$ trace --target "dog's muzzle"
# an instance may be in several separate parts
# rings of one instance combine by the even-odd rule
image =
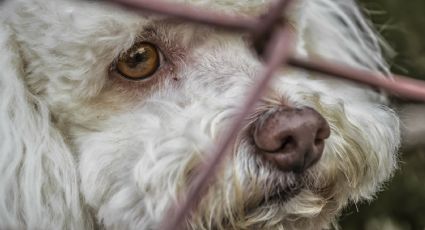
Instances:
[[[314,109],[307,107],[300,108],[286,107],[280,107],[280,108],[267,112],[260,117],[253,127],[252,132],[252,136],[256,147],[265,159],[275,165],[281,170],[287,172],[291,171],[297,173],[301,173],[316,163],[321,158],[324,148],[324,142],[330,135],[330,128],[326,120]]]

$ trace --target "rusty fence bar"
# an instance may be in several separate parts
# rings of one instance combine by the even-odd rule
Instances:
[[[313,60],[309,60],[293,57],[288,60],[288,65],[302,69],[316,72],[332,76],[335,76],[381,89],[388,93],[390,93],[395,96],[412,100],[425,102],[425,82],[407,77],[397,75],[393,75],[389,78],[379,74],[366,70],[359,69],[344,65],[332,63],[322,60],[317,59]]]
[[[286,25],[282,13],[286,11],[290,5],[291,0],[276,0],[271,3],[266,14],[258,18],[254,18],[224,14],[200,8],[196,8],[182,4],[173,3],[157,0],[107,0],[112,3],[133,11],[160,14],[192,22],[213,26],[235,32],[249,32],[255,49],[265,61],[264,68],[240,111],[235,117],[229,129],[224,133],[216,146],[210,153],[209,158],[200,169],[200,173],[191,183],[186,194],[181,194],[180,199],[177,204],[172,205],[162,221],[159,229],[164,230],[184,229],[184,222],[191,212],[196,210],[197,205],[208,190],[209,185],[213,183],[216,174],[223,160],[229,152],[229,148],[234,142],[237,133],[244,125],[245,116],[251,112],[255,103],[262,95],[276,70],[280,67],[294,67],[303,70],[312,71],[331,76],[338,77],[378,88],[396,96],[418,101],[425,102],[425,82],[402,76],[395,76],[385,77],[381,74],[336,63],[318,59],[311,60],[294,57],[291,49],[293,42],[290,30]]]

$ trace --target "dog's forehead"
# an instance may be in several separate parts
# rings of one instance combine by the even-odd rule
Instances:
[[[183,21],[172,19],[165,15],[152,14],[147,11],[139,13],[126,10],[113,4],[107,4],[103,2],[74,0],[61,0],[57,1],[47,0],[32,0],[41,6],[42,10],[46,16],[40,16],[55,18],[55,20],[42,20],[46,23],[51,24],[49,27],[55,28],[58,24],[53,22],[58,20],[69,24],[67,31],[63,31],[64,33],[73,31],[81,35],[87,34],[91,31],[98,33],[102,31],[108,34],[118,32],[116,28],[120,27],[122,32],[130,33],[130,37],[136,37],[145,32],[145,27],[156,27],[160,32],[176,31],[180,30],[189,33],[191,29],[208,28],[208,27]],[[264,13],[268,6],[269,0],[255,0],[249,1],[238,0],[234,1],[192,0],[177,0],[172,2],[211,10],[215,12],[230,14],[250,16],[254,17]],[[178,22],[171,26],[163,26],[166,24],[170,25],[170,22]],[[184,28],[178,27],[178,24],[186,24]]]
[[[173,4],[180,4],[213,11],[218,13],[242,15],[247,16],[257,16],[262,14],[266,14],[268,8],[273,1],[269,0],[174,0],[169,2]],[[96,11],[111,14],[117,18],[126,14],[130,15],[134,15],[134,12],[124,10],[120,7],[117,7],[113,4],[105,4],[105,2],[98,2],[75,0],[66,0],[69,4],[67,9],[63,4],[59,5],[61,11],[75,12],[75,10],[86,12],[91,12]],[[300,7],[294,7],[288,14],[289,19],[293,19],[297,10]],[[138,14],[144,16],[154,16],[147,11],[140,14]],[[53,2],[51,0],[34,0],[38,1]],[[300,1],[293,6],[299,6],[303,1]],[[53,1],[54,2],[63,2],[63,0]],[[166,15],[159,15],[162,17],[166,17]]]
[[[167,21],[168,17],[165,15],[152,14],[148,12],[137,13],[123,9],[112,4],[106,4],[106,2],[73,0],[61,0],[57,1],[51,0],[33,0],[29,1],[22,1],[29,10],[39,12],[39,16],[35,16],[41,27],[51,29],[45,33],[52,34],[56,32],[62,34],[70,34],[67,38],[82,37],[86,36],[91,37],[95,32],[97,37],[101,36],[116,37],[118,33],[123,34],[125,33],[129,35],[125,42],[119,42],[125,44],[121,49],[129,48],[134,39],[143,34],[146,26],[156,27],[161,29],[161,22]],[[177,0],[172,3],[179,3],[211,10],[222,13],[242,15],[257,16],[265,12],[271,0],[240,0],[230,1],[222,0],[218,1],[210,0]],[[178,28],[172,26],[162,27],[164,33],[164,28],[168,31],[175,31],[179,30],[190,34],[190,30],[194,28],[200,28],[203,26],[189,23],[181,23],[186,25],[184,29]],[[291,12],[289,17],[292,21],[296,21]],[[63,24],[67,25],[67,29],[62,31]],[[184,37],[188,38],[191,36],[187,35]],[[63,23],[55,23],[59,21]]]

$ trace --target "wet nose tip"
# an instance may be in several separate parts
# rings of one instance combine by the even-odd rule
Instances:
[[[274,164],[282,171],[292,171],[297,173],[301,173],[316,163],[321,158],[324,148],[325,141],[330,135],[330,128],[326,120],[315,110],[309,107],[296,108],[290,107],[283,107],[273,111],[269,112],[260,117],[254,125],[252,134],[255,145],[266,160]]]

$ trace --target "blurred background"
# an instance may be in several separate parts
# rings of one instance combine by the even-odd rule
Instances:
[[[400,167],[395,176],[385,187],[385,191],[380,192],[377,199],[370,203],[349,207],[341,217],[341,230],[425,230],[425,106],[396,99],[392,100],[401,116],[403,123],[403,133],[404,139],[400,157],[401,161]],[[388,42],[395,52],[388,57],[394,73],[406,75],[425,80],[425,0],[359,0],[366,13],[371,19],[375,27]]]

